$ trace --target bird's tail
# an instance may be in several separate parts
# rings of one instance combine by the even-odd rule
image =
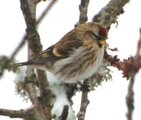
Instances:
[[[27,61],[29,62],[24,62],[12,64],[11,66],[13,67],[26,66],[32,65],[34,63]]]

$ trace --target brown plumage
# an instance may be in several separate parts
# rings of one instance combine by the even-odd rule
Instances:
[[[55,44],[43,51],[34,59],[26,62],[14,64],[17,66],[29,65],[38,69],[47,70],[54,74],[59,80],[66,81],[70,81],[68,82],[82,80],[86,79],[90,77],[96,72],[102,61],[104,53],[104,45],[106,45],[107,33],[108,35],[106,28],[97,23],[86,23],[78,26],[74,29],[69,32],[59,41]]]

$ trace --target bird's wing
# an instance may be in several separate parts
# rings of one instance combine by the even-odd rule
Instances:
[[[49,58],[52,59],[56,60],[60,59],[63,59],[69,57],[71,53],[72,55],[73,51],[81,46],[82,46],[83,42],[82,44],[82,40],[79,39],[75,33],[75,30],[73,30],[71,31],[64,36],[61,40],[49,48],[44,51],[41,52],[40,56],[43,57],[48,57],[49,60]]]
[[[58,60],[68,58],[72,53],[73,55],[74,50],[78,48],[83,45],[82,39],[78,38],[78,34],[77,36],[76,33],[75,29],[71,31],[64,36],[60,41],[43,51],[39,54],[33,59],[26,62],[18,63],[14,65],[16,66],[31,65],[35,65],[36,67],[41,66],[46,66],[47,68],[51,68],[52,65]]]
[[[62,38],[59,42],[55,44],[53,50],[53,54],[59,57],[66,58],[70,56],[70,54],[72,54],[73,53],[75,49],[80,48],[78,47],[82,46],[83,43],[81,39],[77,37],[79,37],[80,36],[76,35],[76,31],[74,30],[71,31]]]
[[[45,50],[41,52],[31,60],[28,60],[30,61],[15,64],[14,66],[20,66],[27,65],[35,67],[35,68],[44,70],[46,69],[51,70],[53,65],[59,60],[63,59],[68,58],[75,52],[75,50],[82,46],[83,46],[83,42],[79,35],[78,36],[78,31],[77,33],[76,29],[73,29],[73,30],[69,32],[59,41],[55,44]]]

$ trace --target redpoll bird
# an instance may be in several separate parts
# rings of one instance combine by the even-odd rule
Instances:
[[[59,41],[55,44],[40,53],[35,59],[27,61],[28,62],[18,63],[14,65],[17,66],[21,66],[28,65],[38,69],[45,70],[46,70],[54,74],[58,80],[69,82],[73,81],[77,81],[81,80],[88,79],[95,74],[102,62],[102,61],[104,54],[104,46],[106,45],[106,41],[108,33],[105,27],[104,27],[97,23],[92,23],[88,22],[90,23],[85,23],[78,26],[69,32]]]

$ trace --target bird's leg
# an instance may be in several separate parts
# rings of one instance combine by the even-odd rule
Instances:
[[[85,79],[83,82],[83,83],[79,81],[78,83],[80,86],[80,90],[83,91],[90,91],[89,80],[90,79]]]

